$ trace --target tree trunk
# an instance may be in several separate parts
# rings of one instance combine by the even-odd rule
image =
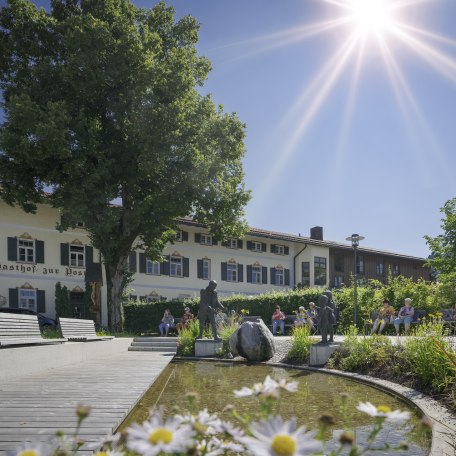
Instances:
[[[108,327],[112,331],[121,332],[123,329],[123,317],[122,298],[124,278],[124,272],[126,271],[127,261],[127,256],[119,259],[118,263],[114,265],[105,264],[107,288]]]

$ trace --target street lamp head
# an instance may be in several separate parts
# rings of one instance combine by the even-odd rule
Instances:
[[[357,247],[359,245],[359,241],[360,241],[366,238],[358,234],[353,234],[345,239],[348,241],[351,241],[353,247]]]

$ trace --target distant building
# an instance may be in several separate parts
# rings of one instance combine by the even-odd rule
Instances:
[[[132,297],[151,301],[198,296],[200,290],[212,279],[217,280],[220,295],[238,293],[252,295],[274,290],[286,290],[298,284],[305,286],[335,287],[350,283],[350,276],[353,272],[353,251],[350,245],[323,240],[322,227],[311,228],[311,237],[305,237],[251,228],[243,239],[230,239],[225,242],[218,242],[209,234],[206,228],[190,219],[181,219],[178,241],[166,247],[163,253],[167,261],[160,263],[152,261],[140,249],[130,252],[129,266],[134,275]],[[27,307],[51,317],[55,317],[55,286],[58,281],[69,290],[75,316],[81,316],[82,302],[87,287],[91,293],[92,307],[100,323],[107,324],[106,284],[104,270],[99,252],[92,246],[83,226],[61,233],[55,227],[60,218],[59,211],[46,205],[40,205],[36,214],[29,214],[0,202],[0,295],[7,299],[0,301],[0,305]],[[430,280],[430,269],[423,266],[426,259],[359,247],[358,252],[358,278],[385,281],[389,271],[416,279]]]

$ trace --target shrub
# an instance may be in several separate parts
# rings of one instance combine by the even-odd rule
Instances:
[[[291,347],[286,357],[287,362],[298,363],[303,363],[308,362],[310,353],[310,348],[312,344],[316,339],[312,338],[310,335],[309,329],[307,325],[301,325],[292,328],[292,342]]]
[[[190,321],[185,327],[181,329],[178,335],[177,350],[177,355],[182,356],[193,356],[195,353],[195,341],[199,334],[199,323],[196,319]]]

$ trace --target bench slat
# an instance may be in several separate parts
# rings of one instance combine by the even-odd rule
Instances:
[[[114,338],[113,336],[97,336],[95,329],[95,324],[93,320],[78,319],[64,318],[59,318],[59,323],[62,335],[70,341],[89,341],[106,340],[110,340]]]

